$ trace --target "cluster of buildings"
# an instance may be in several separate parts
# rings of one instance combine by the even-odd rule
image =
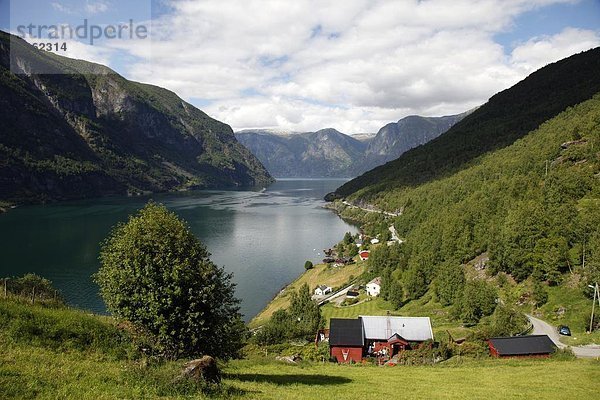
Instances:
[[[360,316],[354,319],[331,318],[329,330],[320,331],[315,342],[329,341],[330,357],[340,363],[360,362],[367,358],[376,358],[382,360],[393,360],[396,355],[403,351],[417,348],[426,344],[433,345],[434,338],[430,317],[405,317],[389,316]],[[547,357],[555,351],[557,347],[547,335],[529,335],[525,336],[503,337],[492,338],[487,341],[491,355],[495,357]]]
[[[433,340],[433,333],[429,317],[404,317],[382,316],[361,316],[356,319],[347,319],[331,318],[328,338],[330,349],[330,356],[341,363],[354,362],[361,362],[364,357],[378,357],[391,358],[401,351],[426,341]]]

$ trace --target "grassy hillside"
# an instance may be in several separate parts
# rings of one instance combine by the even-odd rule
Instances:
[[[347,283],[352,279],[360,276],[364,272],[365,264],[360,262],[342,267],[334,267],[323,264],[314,265],[314,268],[305,272],[290,284],[281,292],[257,315],[250,321],[249,325],[252,329],[265,323],[272,315],[275,311],[287,308],[290,303],[290,298],[289,294],[293,291],[297,290],[306,283],[312,292],[319,285],[327,285],[335,289]]]
[[[564,393],[571,399],[590,399],[597,393],[600,376],[600,364],[596,361],[582,360],[562,361],[557,359],[539,360],[464,360],[457,358],[432,367],[395,367],[357,366],[314,363],[287,364],[270,359],[258,358],[232,361],[223,366],[224,378],[221,387],[203,388],[188,381],[176,379],[183,361],[157,363],[142,359],[127,351],[128,343],[110,319],[91,316],[77,310],[45,308],[0,299],[0,392],[3,398],[18,399],[32,398],[47,399],[132,399],[147,398],[180,399],[228,398],[243,399],[303,399],[349,397],[369,398],[394,397],[404,393],[414,399],[449,398],[474,399],[501,399],[521,397],[525,398],[554,399]],[[43,329],[36,330],[39,322],[43,322]]]

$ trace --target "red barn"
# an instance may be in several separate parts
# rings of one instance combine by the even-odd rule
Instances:
[[[330,333],[329,338],[330,352],[330,356],[336,358],[338,362],[342,363],[355,362],[361,362],[363,354],[364,341],[362,324],[360,319],[342,319],[332,318],[330,321]]]
[[[552,340],[546,335],[529,335],[527,336],[503,337],[492,338],[488,340],[491,355],[497,357],[547,357],[556,350],[556,346]]]
[[[370,251],[368,250],[363,250],[359,252],[359,256],[363,261],[368,260],[370,253]]]

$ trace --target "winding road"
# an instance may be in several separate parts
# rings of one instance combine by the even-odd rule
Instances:
[[[556,327],[553,326],[542,320],[527,314],[526,315],[533,327],[532,335],[548,335],[553,342],[561,349],[568,347],[560,341],[560,336],[557,331]],[[573,353],[580,358],[600,358],[600,346],[596,345],[577,346],[571,346]]]

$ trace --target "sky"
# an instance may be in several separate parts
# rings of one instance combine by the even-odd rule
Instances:
[[[149,37],[118,40],[99,38],[93,46],[87,40],[71,41],[65,55],[106,64],[126,78],[165,87],[217,119],[229,124],[236,130],[251,128],[268,128],[287,131],[310,131],[331,127],[348,134],[375,132],[384,125],[409,115],[438,116],[460,113],[485,103],[492,95],[513,85],[544,65],[600,45],[600,0],[335,0],[214,0],[49,0],[0,0],[0,27],[15,32],[19,24],[81,24],[84,19],[103,27],[133,21],[150,29]]]

